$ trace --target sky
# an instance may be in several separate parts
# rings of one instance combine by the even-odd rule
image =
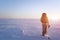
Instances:
[[[48,17],[53,19],[54,18],[60,18],[60,0],[0,0],[0,18],[38,18],[38,20],[43,12],[47,13],[47,15]]]

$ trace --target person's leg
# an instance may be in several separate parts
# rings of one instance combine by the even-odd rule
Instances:
[[[46,30],[45,24],[42,24],[42,36],[45,36]]]
[[[44,36],[44,27],[42,23],[42,36]]]
[[[45,25],[45,34],[47,34],[47,25]]]
[[[46,35],[45,34],[44,31],[43,29],[42,36]]]

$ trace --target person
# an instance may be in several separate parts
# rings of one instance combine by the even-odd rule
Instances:
[[[48,18],[46,13],[42,13],[41,19],[40,20],[42,24],[42,36],[46,36],[44,35],[47,34],[47,28],[51,27],[50,26]]]

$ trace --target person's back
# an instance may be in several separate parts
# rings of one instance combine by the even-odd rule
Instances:
[[[49,28],[48,24],[49,26],[49,23],[46,13],[43,13],[41,19],[40,20],[42,24],[42,36],[46,36],[45,35],[47,32],[47,25]]]

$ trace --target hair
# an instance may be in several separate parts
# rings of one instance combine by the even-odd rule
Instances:
[[[42,16],[46,16],[46,13],[42,13]]]

